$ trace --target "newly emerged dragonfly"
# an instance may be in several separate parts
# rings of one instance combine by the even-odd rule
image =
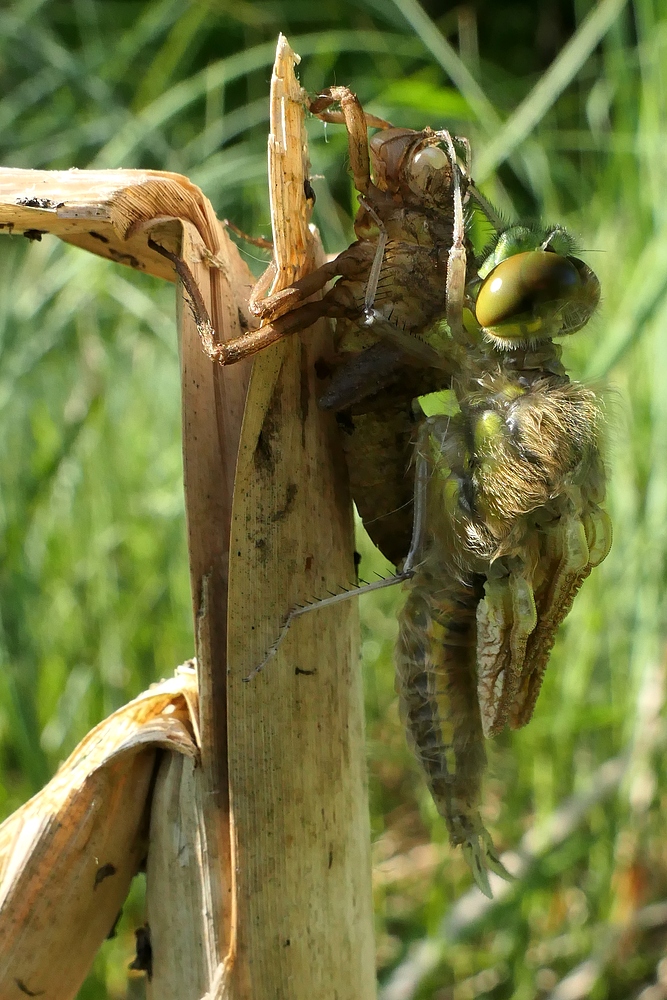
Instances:
[[[361,205],[355,224],[357,241],[331,262],[256,307],[266,324],[234,341],[218,345],[204,319],[200,324],[205,349],[219,363],[232,363],[327,315],[337,318],[335,358],[320,405],[340,412],[347,431],[353,497],[374,541],[401,570],[408,591],[397,643],[397,685],[408,734],[454,845],[461,845],[480,889],[490,895],[487,868],[506,875],[480,817],[481,782],[485,764],[484,738],[529,722],[556,633],[586,575],[608,554],[611,526],[600,505],[604,497],[604,470],[600,452],[600,407],[592,391],[569,381],[553,338],[575,332],[586,324],[600,299],[597,277],[573,252],[570,239],[561,228],[502,227],[472,184],[468,144],[444,131],[396,129],[367,115],[347,88],[331,88],[310,105],[323,119],[346,124],[351,165]],[[477,261],[466,233],[464,207],[471,200],[498,231],[492,246]],[[414,398],[443,387],[453,390],[459,409],[453,416],[425,418]],[[320,301],[304,301],[334,278],[339,279]],[[406,473],[411,449],[415,449],[416,488]],[[381,129],[367,143],[368,125]]]
[[[556,633],[586,575],[606,557],[611,543],[611,523],[600,506],[606,481],[600,451],[600,408],[593,391],[568,380],[552,337],[574,332],[587,321],[599,297],[597,281],[586,265],[570,254],[570,242],[560,228],[540,236],[533,230],[518,227],[503,234],[479,270],[481,282],[469,290],[475,323],[470,323],[471,344],[452,383],[459,403],[457,415],[431,417],[421,426],[417,443],[417,513],[407,601],[401,613],[397,657],[397,683],[409,735],[453,844],[461,844],[481,890],[490,895],[486,868],[505,874],[479,815],[480,784],[485,762],[482,738],[495,735],[507,725],[517,729],[530,721]]]

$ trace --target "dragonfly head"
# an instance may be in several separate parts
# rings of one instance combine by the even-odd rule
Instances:
[[[450,157],[442,141],[442,133],[436,133],[429,129],[418,131],[402,128],[393,128],[378,132],[370,140],[369,145],[376,186],[381,190],[399,195],[405,205],[423,209],[432,207],[441,210],[452,205],[452,166]]]
[[[587,323],[599,302],[600,292],[599,282],[593,271],[581,260],[572,254],[573,246],[571,238],[560,226],[544,231],[516,225],[501,233],[478,270],[479,277],[469,291],[474,301],[474,314],[487,338],[500,348],[507,350],[523,348],[528,344],[576,332]]]

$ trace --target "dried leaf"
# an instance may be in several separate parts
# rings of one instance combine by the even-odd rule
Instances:
[[[108,718],[86,736],[47,786],[0,825],[0,997],[40,996],[50,1000],[68,1000],[77,994],[98,948],[111,929],[147,849],[148,813],[157,751],[164,748],[194,761],[199,754],[195,740],[196,680],[192,668],[154,686]]]

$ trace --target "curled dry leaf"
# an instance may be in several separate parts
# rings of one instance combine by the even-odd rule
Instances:
[[[48,171],[0,167],[0,231],[9,234],[23,234],[33,240],[49,234],[118,263],[173,281],[176,277],[172,264],[147,244],[151,236],[178,253],[181,227],[173,224],[175,219],[193,224],[200,238],[202,259],[217,262],[217,253],[226,238],[210,203],[199,188],[182,175],[163,171],[121,169]]]
[[[112,928],[133,879],[146,856],[150,803],[158,750],[165,749],[195,760],[198,756],[196,682],[194,668],[178,668],[175,677],[155,685],[95,727],[78,746],[47,786],[0,825],[0,996],[5,1000],[35,995],[50,1000],[68,1000],[76,995],[99,947]]]

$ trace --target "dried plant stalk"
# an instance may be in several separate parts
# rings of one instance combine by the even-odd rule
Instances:
[[[277,996],[308,1000],[318,997],[361,1000],[375,995],[370,878],[370,840],[366,785],[363,707],[357,648],[358,624],[356,604],[351,602],[301,617],[266,670],[247,685],[242,680],[263,658],[290,606],[354,581],[351,507],[334,419],[318,410],[314,364],[330,334],[325,322],[259,355],[253,371],[237,468],[230,570],[229,703],[229,785],[234,828],[236,958],[228,995],[236,1000]],[[302,92],[293,74],[296,57],[283,37],[278,45],[271,90],[270,185],[278,290],[321,262],[321,249],[308,228],[308,206],[304,191],[308,167]]]
[[[233,905],[230,814],[227,769],[227,634],[229,546],[234,476],[249,369],[247,363],[223,370],[204,355],[191,305],[182,290],[178,309],[181,341],[184,470],[191,581],[196,632],[201,728],[202,768],[196,769],[166,761],[158,774],[153,809],[147,872],[147,905],[153,952],[153,979],[147,994],[160,1000],[199,1000],[204,994],[217,997],[232,939]],[[189,224],[184,224],[179,253],[188,268],[222,340],[239,333],[239,310],[246,311],[249,288],[245,267],[220,225],[217,242],[209,246],[223,268],[210,269],[200,251],[197,231]]]

